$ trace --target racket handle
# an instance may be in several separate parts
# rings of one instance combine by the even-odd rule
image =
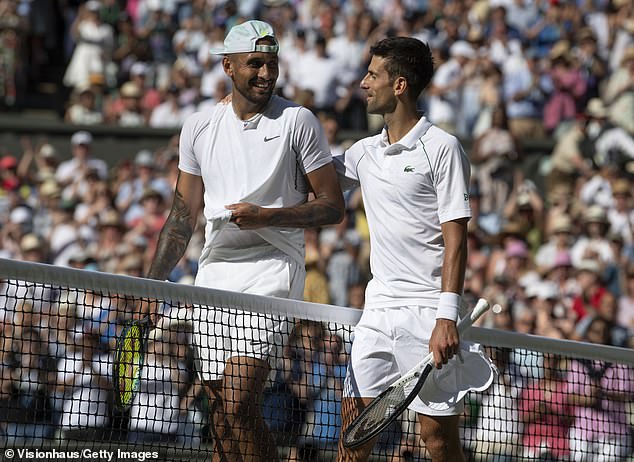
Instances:
[[[458,330],[461,335],[466,329],[467,329],[478,319],[490,308],[488,301],[483,298],[480,298],[473,309],[465,318],[461,319],[458,325]]]

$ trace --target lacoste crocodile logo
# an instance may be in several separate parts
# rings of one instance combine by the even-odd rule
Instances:
[[[409,165],[405,167],[403,171],[406,172],[414,172],[415,170],[415,168],[411,166],[409,166]]]

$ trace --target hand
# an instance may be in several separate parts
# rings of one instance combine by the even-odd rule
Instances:
[[[433,354],[435,368],[439,369],[451,359],[455,354],[459,352],[460,344],[460,339],[455,322],[447,319],[437,319],[429,343],[429,349]]]
[[[268,218],[267,209],[261,207],[250,203],[239,203],[235,204],[227,205],[226,208],[232,211],[232,215],[230,221],[236,224],[241,229],[255,229],[264,227],[268,225]]]
[[[140,308],[138,313],[139,314],[135,313],[135,319],[142,319],[146,317],[149,317],[151,327],[155,327],[158,323],[162,316],[159,312],[159,305],[158,301],[154,300],[142,300],[140,303]]]

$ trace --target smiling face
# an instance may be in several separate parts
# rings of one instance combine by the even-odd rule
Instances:
[[[367,99],[367,112],[371,114],[384,114],[393,112],[397,104],[397,99],[394,92],[394,80],[390,77],[386,68],[386,59],[375,55],[372,59],[368,68],[368,72],[361,82],[360,87],[366,91]]]
[[[241,53],[228,55],[223,59],[223,64],[226,74],[232,79],[234,91],[234,95],[241,97],[249,104],[259,108],[264,107],[272,96],[279,73],[278,57],[276,53],[253,52],[251,53]],[[265,38],[258,41],[258,44],[275,44],[272,40]]]

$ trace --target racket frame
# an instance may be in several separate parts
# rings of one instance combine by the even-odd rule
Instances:
[[[149,317],[128,321],[125,323],[117,341],[113,363],[113,369],[112,374],[115,402],[117,409],[124,411],[128,410],[132,405],[134,398],[140,387],[141,375],[144,366],[150,330],[152,325]],[[130,394],[129,399],[124,402],[123,395],[128,392],[125,385],[126,377],[121,375],[120,371],[124,355],[129,354],[132,356],[132,364],[137,353],[134,352],[124,351],[125,345],[125,339],[130,330],[135,327],[139,327],[139,338],[138,367],[132,379],[133,382],[129,392]]]

